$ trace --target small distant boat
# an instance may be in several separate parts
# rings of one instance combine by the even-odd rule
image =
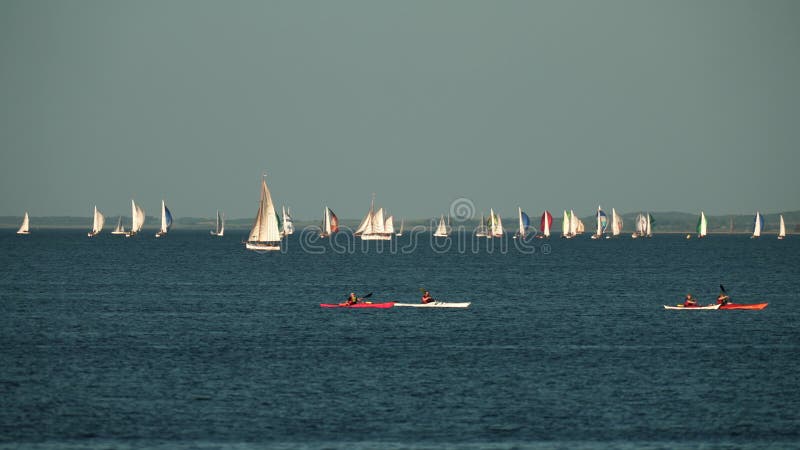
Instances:
[[[449,237],[449,231],[443,215],[441,215],[440,220],[436,229],[433,235],[435,237]],[[448,219],[449,221],[449,216]]]
[[[374,202],[375,194],[373,194],[370,209],[354,233],[354,235],[363,240],[390,240],[394,232],[386,232],[387,225],[384,216],[384,208],[379,208],[376,212],[374,208]]]
[[[338,232],[339,228],[338,223],[338,219],[331,209],[326,206],[323,213],[323,218],[322,229],[320,235],[321,238],[325,238],[330,237],[334,233]]]
[[[596,230],[595,234],[591,236],[591,239],[601,239],[607,228],[608,223],[608,219],[606,214],[599,205],[596,215]]]
[[[29,225],[30,220],[29,219],[29,215],[27,211],[26,211],[24,215],[22,223],[18,230],[17,230],[16,234],[22,235],[26,235],[30,234]]]
[[[485,217],[482,213],[481,219],[475,231],[475,236],[480,238],[484,236],[484,238],[488,236],[488,230],[487,223],[485,219]]]
[[[490,209],[490,213],[487,238],[495,238],[504,237],[505,231],[502,225],[502,220],[500,216],[494,213],[493,209]]]
[[[161,217],[161,225],[159,230],[154,237],[159,238],[165,236],[168,232],[171,227],[173,220],[171,213],[165,204],[165,200],[162,200]]]
[[[126,235],[127,233],[124,228],[122,224],[122,218],[120,215],[117,226],[115,228],[111,233],[113,235]]]
[[[249,250],[262,251],[277,251],[281,249],[280,244],[281,234],[276,213],[269,189],[267,187],[264,174],[262,180],[260,193],[259,208],[255,219],[255,223],[250,232],[247,243],[245,241],[245,248]]]
[[[216,218],[216,223],[215,230],[210,231],[210,235],[220,237],[224,236],[224,214],[221,214],[217,209]]]
[[[540,221],[540,228],[542,231],[542,233],[536,237],[539,238],[550,238],[550,230],[552,225],[553,219],[552,215],[549,211],[545,210],[542,215]]]
[[[125,234],[126,237],[131,237],[136,235],[142,228],[146,217],[145,212],[140,206],[135,204],[134,200],[131,201],[132,215],[132,223],[130,231]]]
[[[95,204],[94,210],[92,230],[86,235],[89,237],[93,237],[99,234],[104,226],[105,220],[103,214],[99,212]]]
[[[291,216],[290,209],[282,205],[282,237],[284,237],[293,234],[295,230],[293,225],[293,221]]]
[[[520,207],[518,207],[518,230],[514,236],[515,239],[519,238],[524,239],[527,233],[527,229],[529,228],[530,224],[530,219],[528,215],[522,211]]]
[[[670,310],[715,310],[720,309],[721,305],[718,304],[702,306],[686,306],[679,304],[674,306],[664,305],[664,308]]]
[[[707,233],[707,220],[705,215],[702,210],[697,224],[696,230],[698,238],[702,238],[706,237]]]
[[[757,211],[754,219],[753,232],[751,238],[760,238],[762,230],[764,226],[764,220],[762,215]]]
[[[395,302],[394,305],[396,307],[403,307],[426,308],[468,308],[471,304],[471,302],[449,302],[435,301],[433,302],[424,304],[422,303],[403,303]]]
[[[784,239],[786,235],[786,231],[784,219],[782,215],[780,215],[779,222],[779,228],[778,237],[779,241]]]
[[[397,237],[401,237],[403,234],[404,223],[404,219],[401,219],[401,222],[399,231],[396,235]]]

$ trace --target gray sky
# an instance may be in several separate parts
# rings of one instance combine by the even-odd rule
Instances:
[[[396,216],[419,218],[446,213],[454,198],[469,197],[480,211],[492,207],[510,217],[518,204],[534,216],[546,208],[588,214],[600,203],[607,209],[731,213],[800,209],[800,191],[794,177],[800,165],[800,2],[719,0],[625,1],[194,1],[0,1],[0,215],[87,215],[95,203],[109,216],[128,212],[131,196],[154,216],[163,196],[175,216],[211,216],[218,207],[231,218],[255,215],[261,171],[266,171],[275,202],[291,204],[296,218],[317,219],[326,203],[342,218],[360,218],[367,210],[371,193]]]

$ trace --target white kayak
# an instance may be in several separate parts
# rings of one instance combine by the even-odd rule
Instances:
[[[720,308],[721,304],[714,304],[716,305],[698,306],[690,306],[678,305],[672,306],[664,305],[664,309],[683,310],[716,310]]]
[[[449,302],[435,301],[433,302],[424,304],[422,303],[401,303],[395,302],[394,307],[404,307],[427,308],[466,308],[470,306],[471,302]]]

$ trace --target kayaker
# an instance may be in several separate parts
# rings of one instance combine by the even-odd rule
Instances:
[[[697,306],[697,303],[693,296],[689,293],[686,296],[685,302],[684,303],[684,307],[692,307]]]
[[[424,305],[425,304],[431,303],[435,301],[431,296],[427,290],[425,291],[424,292],[421,301]]]
[[[724,305],[728,304],[730,300],[729,296],[723,292],[721,292],[718,297],[717,300],[717,304]]]
[[[347,305],[351,305],[356,304],[362,299],[358,298],[357,298],[355,293],[351,292],[350,296],[348,298],[345,302]]]

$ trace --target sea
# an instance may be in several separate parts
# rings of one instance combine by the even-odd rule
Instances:
[[[711,235],[705,239],[656,234],[652,239],[504,239],[478,240],[463,230],[446,241],[413,230],[389,242],[362,242],[343,232],[330,241],[317,239],[313,230],[300,230],[285,241],[281,252],[260,253],[244,250],[245,231],[229,231],[221,239],[203,231],[174,230],[159,240],[149,230],[130,239],[105,233],[90,239],[84,230],[34,229],[29,237],[0,229],[0,448],[43,449],[191,448],[196,449],[554,449],[747,449],[800,448],[800,237],[750,239],[745,235]],[[352,291],[373,301],[418,302],[424,288],[440,301],[472,302],[468,309],[325,309],[319,303],[338,303]],[[713,303],[722,285],[736,303],[769,302],[762,311],[665,311],[690,292],[703,303]]]

